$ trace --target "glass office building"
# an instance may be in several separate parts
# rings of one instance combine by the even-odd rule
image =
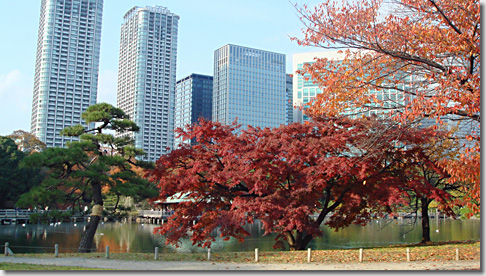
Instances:
[[[242,127],[249,125],[256,127],[276,127],[286,123],[286,90],[285,55],[277,53],[233,45],[225,45],[214,52],[213,107],[212,120],[226,124],[230,124],[237,118]]]
[[[64,147],[67,141],[71,141],[75,138],[61,136],[60,131],[66,127],[83,123],[81,115],[89,106],[95,104],[97,100],[97,92],[100,48],[103,6],[103,0],[42,0],[41,5],[35,71],[31,123],[31,132],[49,147]]]
[[[191,125],[198,122],[200,118],[210,121],[212,118],[212,108],[213,86],[213,77],[211,76],[196,74],[192,74],[178,81],[177,80],[175,99],[175,129],[179,128],[184,129],[187,125]],[[178,145],[182,142],[182,138],[174,138],[175,140],[174,148],[178,148]]]
[[[174,114],[174,101],[176,81],[176,63],[178,26],[179,16],[172,13],[165,7],[154,6],[150,7],[134,7],[125,14],[121,28],[117,97],[117,106],[126,112],[135,123],[140,127],[140,131],[136,133],[117,133],[116,136],[130,135],[135,141],[135,146],[144,150],[148,154],[141,159],[148,161],[155,161],[162,155],[168,153],[173,146]]]
[[[311,64],[315,62],[315,58],[325,58],[338,62],[344,58],[344,54],[337,51],[327,51],[325,52],[321,52],[301,53],[293,55],[293,103],[295,107],[293,111],[293,116],[294,122],[298,122],[302,123],[311,119],[303,111],[308,108],[307,104],[313,100],[318,94],[322,93],[322,91],[318,84],[313,81],[309,74],[302,75],[295,72],[304,68],[304,64]],[[380,91],[369,91],[369,93],[373,93],[380,102],[384,104],[382,109],[378,103],[365,106],[358,108],[347,109],[342,115],[354,117],[359,116],[370,116],[371,114],[375,114],[379,116],[384,116],[404,106],[406,100],[403,93],[393,89],[384,89]],[[308,81],[304,79],[308,77]]]
[[[293,123],[293,75],[291,74],[286,74],[286,109],[287,107],[286,114],[286,124],[290,124]]]

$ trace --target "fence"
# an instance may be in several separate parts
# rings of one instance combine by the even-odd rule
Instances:
[[[172,252],[161,253],[158,246],[151,251],[139,252],[129,252],[131,253],[110,251],[110,247],[107,246],[100,251],[93,252],[90,256],[100,258],[128,260],[132,260],[137,257],[143,260],[147,260],[151,259],[169,261],[210,261],[233,262],[248,262],[281,263],[291,262],[296,263],[320,263],[385,262],[440,261],[480,260],[480,243],[461,247],[452,245],[431,247],[431,246],[406,248],[407,247],[368,249],[318,250],[309,249],[305,251],[273,251],[261,252],[257,247],[254,251],[246,252],[213,252],[209,248],[206,253],[202,252],[196,253],[176,253]],[[56,257],[61,257],[60,253],[71,257],[73,252],[77,252],[77,248],[63,248],[56,244],[47,250]],[[15,255],[15,249],[20,247],[12,246],[6,241],[3,252],[7,256]]]

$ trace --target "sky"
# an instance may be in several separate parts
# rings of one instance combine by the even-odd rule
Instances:
[[[171,12],[180,16],[178,35],[177,71],[176,76],[177,80],[194,73],[213,75],[213,56],[215,50],[227,44],[232,44],[274,52],[286,54],[287,73],[292,73],[292,55],[296,53],[321,51],[322,49],[299,46],[295,41],[291,41],[290,37],[303,37],[302,25],[293,4],[313,6],[320,2],[316,0],[194,0],[104,0],[98,90],[98,102],[105,102],[115,105],[118,63],[120,28],[124,14],[134,6],[144,7],[157,5],[167,7]],[[26,0],[14,1],[0,0],[0,9],[2,13],[0,20],[0,136],[12,134],[15,130],[30,131],[33,85],[41,0]]]

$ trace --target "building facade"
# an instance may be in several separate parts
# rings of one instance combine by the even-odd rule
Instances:
[[[200,118],[210,121],[212,118],[212,108],[213,86],[213,77],[211,76],[196,74],[191,74],[191,75],[177,81],[175,99],[175,129],[179,128],[184,129],[187,125],[191,125],[198,122]],[[174,148],[178,148],[178,145],[183,142],[181,138],[175,138],[174,141],[175,141]]]
[[[226,124],[230,124],[236,119],[243,128],[248,125],[256,127],[276,127],[286,123],[286,88],[285,55],[277,53],[233,45],[225,45],[214,52],[213,107],[212,120]]]
[[[81,115],[89,106],[95,104],[97,100],[97,92],[103,5],[103,0],[42,0],[41,5],[36,58],[31,121],[31,133],[50,147],[64,147],[67,141],[71,141],[75,138],[61,136],[60,131],[66,127],[83,123]]]
[[[291,74],[286,74],[286,124],[290,124],[293,123],[293,75]]]
[[[136,124],[140,127],[140,131],[136,133],[117,133],[118,136],[130,135],[135,141],[135,146],[144,150],[148,154],[141,159],[148,161],[155,161],[162,155],[168,153],[173,146],[174,114],[174,101],[176,81],[176,66],[178,26],[179,16],[172,13],[165,7],[153,6],[151,7],[134,7],[125,14],[121,28],[118,80],[117,91],[117,106],[126,112]]]
[[[322,91],[317,84],[310,79],[306,81],[305,78],[311,75],[301,75],[296,71],[303,69],[304,65],[314,63],[316,58],[325,58],[338,60],[343,57],[336,52],[332,51],[328,52],[321,52],[301,53],[293,55],[293,106],[295,107],[293,110],[293,121],[295,122],[302,123],[309,120],[308,116],[303,113],[306,108],[306,105],[314,99],[316,95],[322,93]]]
[[[322,90],[316,82],[315,84],[309,74],[302,75],[295,72],[304,68],[304,64],[311,64],[315,62],[315,58],[324,58],[338,62],[344,58],[344,54],[337,51],[327,51],[321,52],[301,53],[293,55],[293,102],[294,106],[293,115],[294,122],[304,122],[311,119],[304,112],[308,107],[308,103],[312,101],[318,94],[322,93]],[[404,106],[406,99],[403,93],[393,89],[384,89],[380,91],[370,91],[368,92],[374,94],[379,101],[384,104],[382,109],[379,103],[374,104],[372,103],[362,107],[345,110],[342,115],[354,117],[359,116],[369,116],[373,114],[380,116],[388,116],[387,114],[396,111]]]

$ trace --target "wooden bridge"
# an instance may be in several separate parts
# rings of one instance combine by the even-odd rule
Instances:
[[[28,223],[31,214],[36,213],[43,213],[47,211],[43,210],[38,210],[16,209],[0,209],[0,224],[9,224]],[[141,222],[146,222],[151,223],[160,224],[167,220],[175,211],[147,210],[139,210],[136,221]],[[399,213],[392,216],[386,216],[383,218],[392,219],[412,219],[421,218],[421,213]],[[429,218],[432,219],[440,218],[441,219],[446,219],[447,217],[443,214],[435,212],[429,212]],[[82,220],[83,221],[87,219],[87,216],[79,217],[73,216],[71,219],[74,221]]]
[[[28,219],[29,221],[30,215],[35,211],[23,209],[0,209],[0,220],[1,224],[23,223],[27,223]]]
[[[0,225],[11,224],[28,223],[31,216],[33,213],[42,214],[49,212],[45,210],[38,210],[18,209],[0,209]],[[75,215],[71,216],[70,220],[74,222],[79,221],[87,221],[88,216],[84,215]],[[70,210],[55,210],[61,212],[67,212]]]

